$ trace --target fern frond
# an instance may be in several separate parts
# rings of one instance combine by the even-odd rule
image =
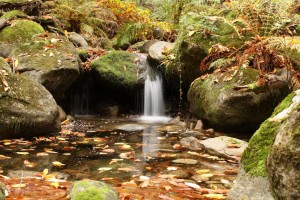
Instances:
[[[210,63],[208,70],[213,70],[223,68],[227,68],[231,66],[233,66],[231,65],[235,62],[235,58],[222,58],[218,59]]]
[[[123,26],[123,27],[118,33],[115,38],[116,44],[118,46],[122,46],[126,44],[129,44],[136,41],[141,40],[149,39],[153,38],[153,31],[154,27],[160,28],[164,31],[169,32],[171,31],[171,26],[169,23],[155,22],[142,22],[144,23],[139,22],[133,23],[132,22]]]

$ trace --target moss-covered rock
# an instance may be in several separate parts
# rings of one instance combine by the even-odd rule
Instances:
[[[0,56],[5,57],[7,57],[11,52],[13,50],[21,45],[30,41],[34,35],[39,34],[45,32],[43,28],[38,23],[28,20],[22,20],[18,19],[12,21],[10,26],[6,27],[1,30],[0,31],[0,47],[1,51],[0,52]]]
[[[256,93],[252,90],[235,90],[235,86],[247,85],[255,82],[258,75],[258,71],[253,69],[241,69],[238,72],[234,71],[225,72],[222,77],[219,73],[212,74],[204,80],[196,79],[192,84],[188,94],[188,99],[190,103],[190,111],[198,117],[207,121],[211,125],[218,128],[240,131],[255,130],[264,120],[269,117],[276,106],[287,94],[288,90],[288,86],[278,89],[268,89],[260,93]]]
[[[0,9],[3,11],[19,10],[24,12],[29,15],[37,15],[39,11],[39,9],[41,5],[41,1],[39,0],[0,0]]]
[[[268,120],[281,125],[276,130],[277,134],[274,141],[268,153],[267,164],[267,170],[269,179],[276,198],[281,200],[288,199],[300,199],[300,187],[299,183],[300,179],[300,148],[299,150],[300,144],[300,89],[295,92],[296,96],[289,98],[290,106],[280,112],[275,116]],[[264,162],[266,159],[264,157]]]
[[[19,10],[11,10],[13,11],[9,11],[3,14],[0,18],[3,19],[10,19],[10,20],[15,18],[22,17],[26,17],[27,15],[23,12]]]
[[[241,163],[241,167],[237,181],[229,193],[229,199],[243,199],[252,198],[254,193],[258,199],[268,200],[275,199],[298,199],[299,197],[299,152],[299,135],[300,131],[299,126],[300,110],[300,100],[299,102],[300,91],[298,90],[285,98],[275,109],[271,117],[264,122],[251,138],[246,149],[243,154]]]
[[[135,62],[135,55],[131,53],[124,51],[112,51],[105,56],[100,57],[92,62],[92,68],[99,76],[99,81],[101,85],[105,85],[111,89],[117,91],[128,90],[133,89],[137,87],[141,84],[137,77],[137,66]]]
[[[36,82],[22,76],[7,71],[8,66],[0,62],[0,75],[2,80],[6,80],[0,84],[0,138],[24,137],[28,137],[51,133],[59,130],[60,126],[59,116],[57,104],[50,93],[42,86]],[[4,82],[8,83],[4,84]]]
[[[75,181],[72,187],[70,193],[71,200],[119,200],[118,195],[116,191],[111,187],[103,182],[90,180],[85,180],[81,181]]]
[[[72,43],[67,40],[67,38],[53,34],[48,34],[48,36],[40,37],[35,37],[32,42],[20,46],[11,53],[10,57],[18,61],[18,66],[14,70],[19,72],[19,73],[39,82],[41,84],[53,95],[56,100],[59,100],[63,98],[64,93],[72,84],[78,77],[80,72],[81,66],[79,57],[77,51]]]

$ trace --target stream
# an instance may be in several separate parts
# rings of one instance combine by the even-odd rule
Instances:
[[[37,173],[47,169],[52,173],[56,173],[58,179],[72,181],[85,179],[102,180],[115,186],[122,183],[130,181],[134,177],[152,177],[164,179],[176,178],[178,180],[183,180],[187,183],[196,184],[201,187],[215,190],[226,191],[230,188],[236,177],[239,164],[238,162],[211,155],[201,149],[195,150],[190,150],[181,146],[179,142],[186,132],[185,128],[177,124],[156,121],[151,123],[138,120],[136,118],[130,119],[124,118],[110,119],[106,119],[91,117],[82,117],[72,121],[65,121],[61,132],[47,137],[37,137],[30,140],[20,139],[4,140],[0,141],[0,166],[1,174],[10,177],[23,177],[32,176]],[[221,134],[210,131],[204,131],[199,132],[193,131],[197,135],[197,139],[201,140],[216,136]],[[180,159],[180,163],[174,163],[175,159]]]

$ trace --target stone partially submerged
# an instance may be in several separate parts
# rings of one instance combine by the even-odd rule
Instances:
[[[103,182],[91,180],[84,180],[80,181],[75,181],[70,191],[70,196],[71,200],[118,200],[118,194],[112,187],[108,185]]]
[[[1,78],[0,89],[0,138],[25,137],[37,136],[43,134],[43,135],[58,131],[60,128],[59,114],[57,105],[51,94],[42,86],[36,82],[20,75],[9,72],[9,66],[0,58],[0,74]]]
[[[247,142],[234,138],[226,136],[218,136],[220,137],[211,138],[204,140],[200,142],[201,148],[206,150],[208,153],[230,159],[239,159],[247,146]]]

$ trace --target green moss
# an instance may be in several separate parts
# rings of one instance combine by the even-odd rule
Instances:
[[[269,151],[273,143],[273,141],[277,133],[277,131],[281,124],[280,122],[275,122],[266,120],[254,134],[250,140],[248,146],[244,152],[242,158],[242,166],[246,172],[252,175],[259,176],[263,176],[263,177],[267,176],[266,167],[266,162]],[[273,113],[271,117],[273,117],[282,111],[286,108],[292,103],[292,99],[296,94],[292,93],[281,102],[276,108]]]
[[[17,41],[21,41],[24,42],[29,41],[32,37],[33,35],[45,32],[43,28],[38,23],[28,20],[13,20],[11,26],[6,27],[0,31],[0,42],[13,43]]]
[[[7,12],[3,15],[2,14],[1,18],[8,19],[12,19],[18,17],[26,17],[27,15],[23,12],[19,10],[14,10]]]
[[[30,0],[0,0],[0,3],[4,3],[15,4],[22,4],[23,3],[30,2]]]
[[[115,86],[124,87],[130,87],[137,83],[136,70],[137,66],[134,62],[135,56],[132,54],[128,52],[124,51],[112,51],[106,55],[99,58],[93,61],[91,65],[93,69],[98,71],[100,76],[103,81],[108,82]]]
[[[86,180],[81,181],[75,182],[72,190],[73,192],[73,200],[106,200],[110,198],[118,198],[113,194],[115,194],[113,190],[110,187],[103,183],[94,181]]]

